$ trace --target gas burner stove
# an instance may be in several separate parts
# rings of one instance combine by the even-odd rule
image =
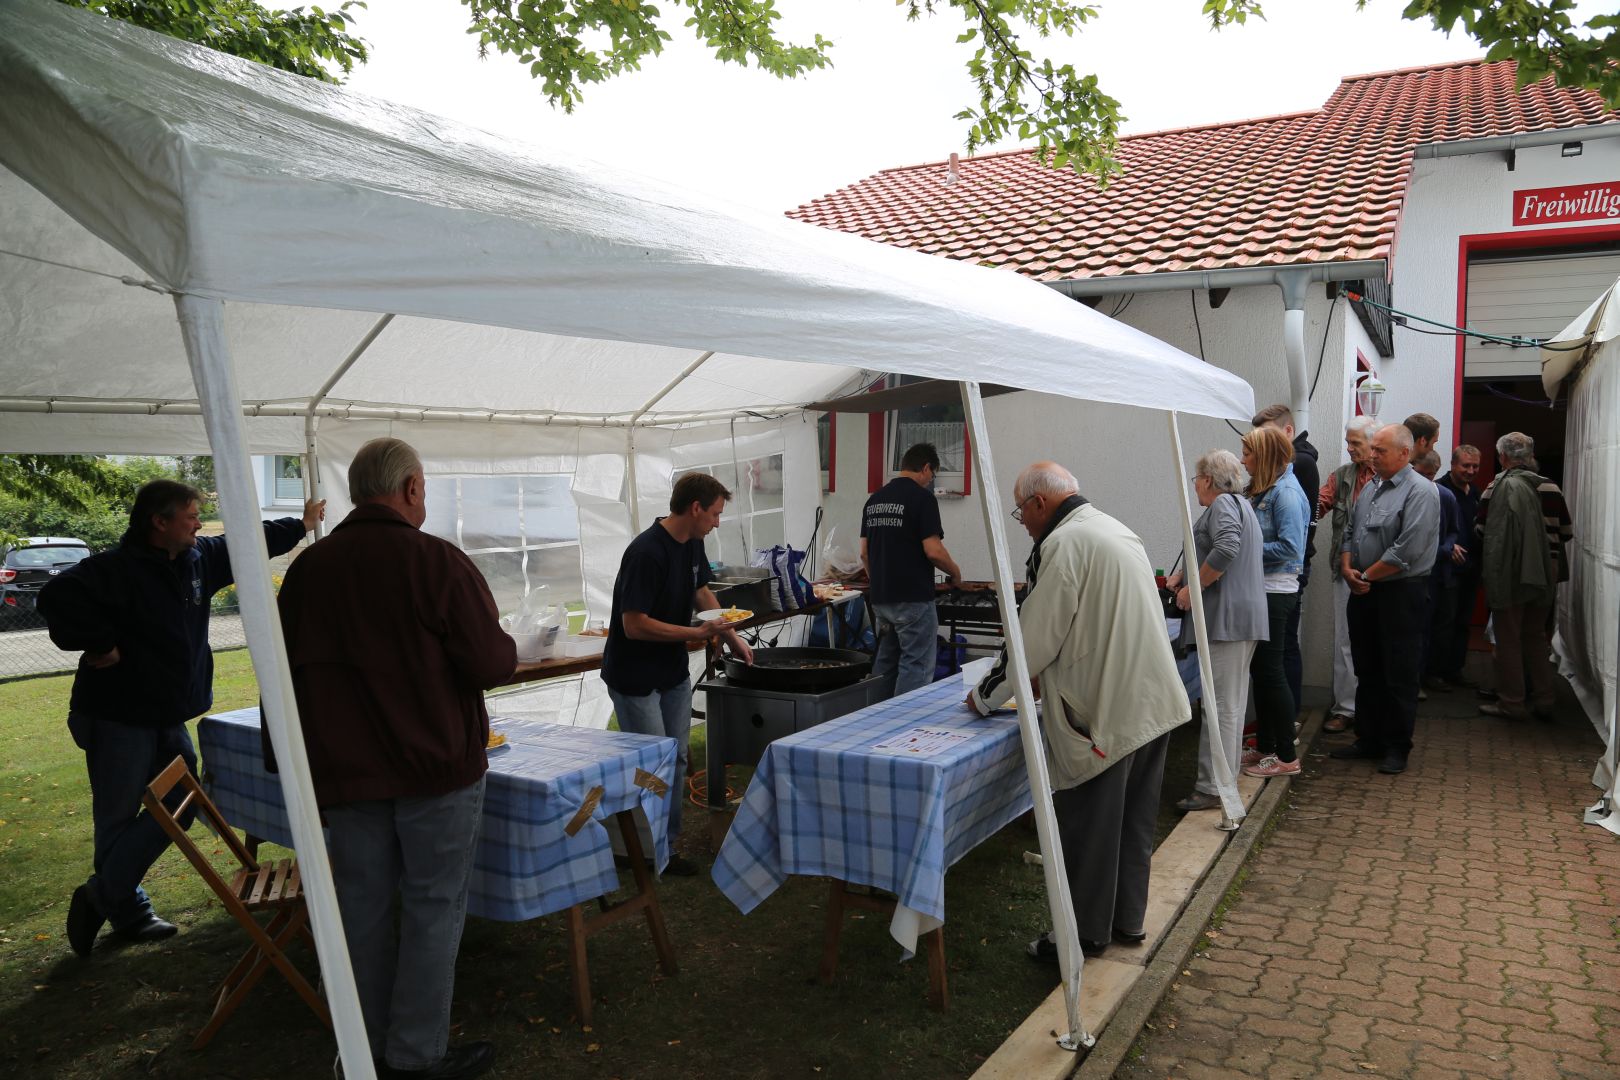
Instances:
[[[939,622],[953,627],[979,629],[999,634],[1001,629],[1001,616],[998,596],[994,587],[987,584],[965,583],[969,587],[958,586],[939,591],[936,595],[936,611]],[[1020,584],[1017,588],[1020,595],[1024,589]]]

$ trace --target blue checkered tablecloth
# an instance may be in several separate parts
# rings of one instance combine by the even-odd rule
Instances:
[[[909,950],[915,948],[915,933],[944,923],[944,874],[953,863],[1032,805],[1016,719],[1008,713],[981,720],[964,703],[966,688],[960,678],[949,678],[771,743],[763,755],[714,866],[713,879],[724,894],[746,915],[793,874],[822,875],[886,890],[898,898],[895,938]],[[872,748],[917,727],[968,734],[969,738],[928,757],[910,757]],[[902,931],[902,912],[916,913],[909,932]]]
[[[509,748],[491,754],[479,844],[469,891],[468,912],[480,917],[516,922],[559,911],[614,891],[619,886],[607,818],[620,811],[640,808],[641,841],[661,869],[668,860],[667,822],[674,789],[659,797],[635,782],[638,768],[672,785],[676,745],[673,739],[496,718],[495,728],[507,736]],[[253,708],[203,717],[198,730],[207,790],[229,823],[263,839],[290,847],[291,839],[279,778],[262,768],[259,709]],[[600,802],[574,837],[564,831],[594,787],[604,788]]]

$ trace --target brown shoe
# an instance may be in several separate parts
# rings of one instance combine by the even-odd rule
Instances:
[[[1325,722],[1322,729],[1325,733],[1338,734],[1351,730],[1354,722],[1352,717],[1336,713],[1329,716]]]

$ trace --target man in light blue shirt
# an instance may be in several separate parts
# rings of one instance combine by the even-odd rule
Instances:
[[[1387,425],[1372,436],[1371,455],[1376,476],[1357,500],[1340,549],[1341,573],[1351,592],[1346,613],[1357,682],[1355,744],[1333,751],[1332,757],[1381,759],[1378,771],[1391,774],[1404,772],[1411,749],[1421,672],[1423,628],[1428,624],[1428,578],[1436,558],[1440,524],[1440,498],[1435,486],[1410,466],[1413,447],[1412,433],[1402,425]]]

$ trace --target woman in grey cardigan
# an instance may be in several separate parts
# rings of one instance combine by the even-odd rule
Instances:
[[[1194,529],[1214,687],[1204,687],[1205,695],[1213,694],[1218,713],[1221,752],[1234,779],[1239,770],[1241,737],[1247,705],[1250,664],[1258,643],[1269,639],[1268,611],[1264,589],[1261,529],[1251,504],[1242,494],[1248,480],[1237,457],[1227,450],[1212,450],[1197,461],[1193,484],[1200,503],[1205,509]],[[1187,811],[1219,807],[1212,765],[1213,751],[1206,733],[1201,735],[1198,774],[1194,791],[1175,805]],[[1190,611],[1190,595],[1179,571],[1169,584],[1176,589],[1177,607]],[[1194,631],[1191,617],[1183,619],[1181,644],[1193,645]]]

